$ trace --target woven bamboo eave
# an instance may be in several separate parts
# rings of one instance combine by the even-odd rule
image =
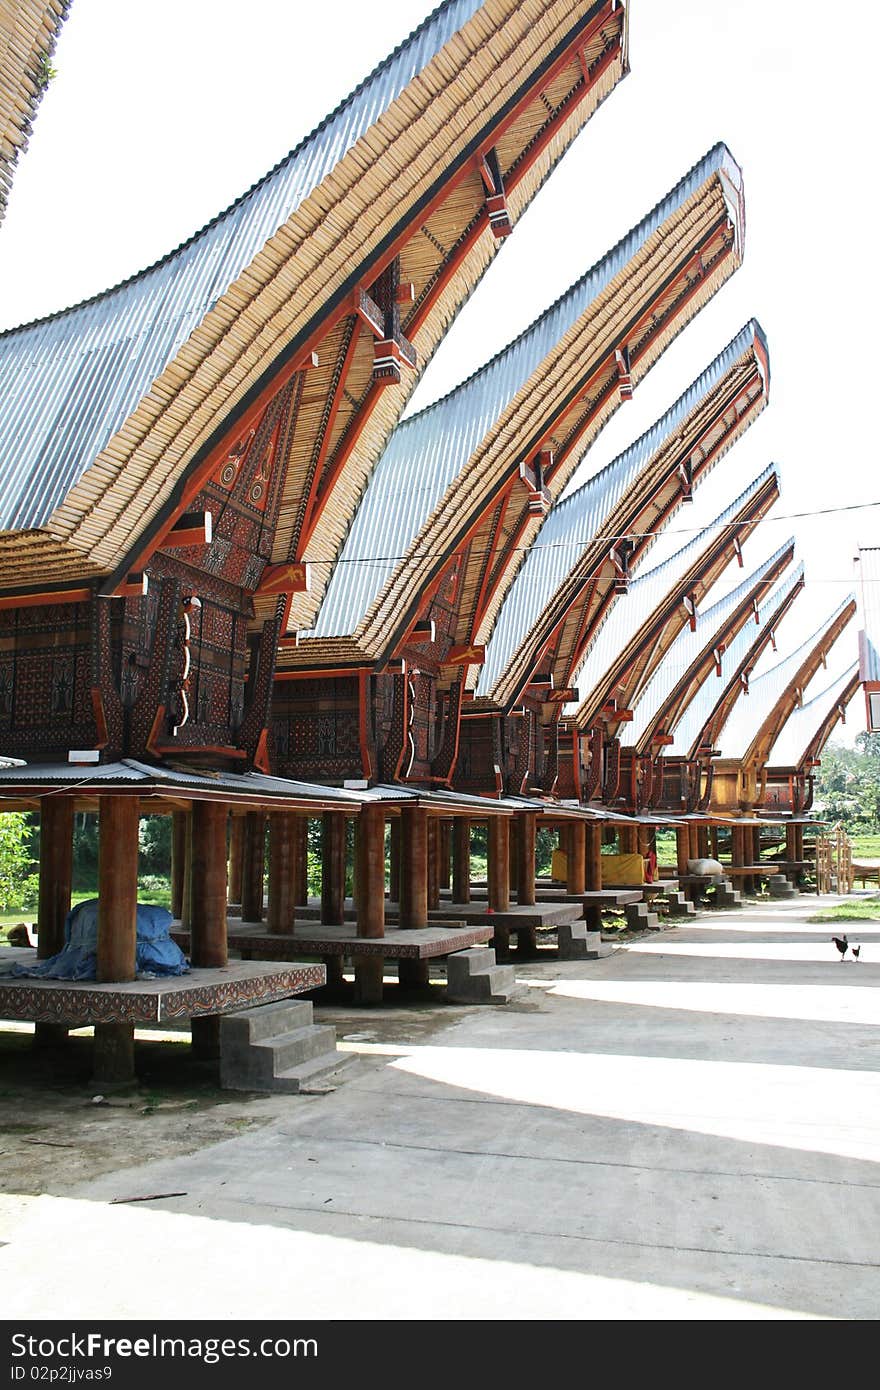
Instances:
[[[785,548],[762,571],[754,586],[743,598],[736,611],[728,615],[721,629],[713,629],[708,632],[702,649],[688,668],[670,691],[639,739],[629,745],[624,737],[623,742],[640,754],[647,755],[651,750],[655,736],[660,732],[672,734],[684,713],[705,681],[711,677],[716,665],[714,651],[719,646],[723,651],[753,618],[757,606],[765,597],[768,586],[773,585],[794,557],[794,541],[790,540]]]
[[[751,348],[728,372],[646,462],[617,504],[607,512],[600,534],[579,555],[562,584],[556,589],[492,690],[493,699],[506,706],[516,699],[541,656],[546,653],[555,686],[568,686],[586,643],[596,634],[599,614],[608,613],[617,574],[609,558],[611,539],[633,533],[650,537],[639,552],[640,565],[655,541],[649,534],[669,522],[683,503],[677,472],[678,460],[690,456],[698,439],[709,463],[699,474],[699,482],[724,457],[765,407],[767,399],[763,378],[755,372],[755,357]],[[748,404],[737,414],[733,404],[742,389],[747,392]]]
[[[467,467],[449,488],[356,630],[355,638],[378,656],[391,650],[404,620],[411,615],[446,559],[470,540],[475,566],[481,567],[486,551],[474,542],[474,534],[503,487],[543,433],[543,422],[563,419],[578,390],[608,364],[647,304],[663,308],[663,287],[681,270],[694,246],[707,239],[726,221],[727,209],[719,180],[709,180],[654,232],[587,309],[513,398],[470,459]],[[739,248],[735,244],[702,280],[680,315],[674,316],[667,328],[648,341],[633,370],[633,382],[640,380],[668,344],[741,262]],[[580,457],[574,449],[554,473],[549,485],[554,498],[561,493]],[[608,398],[578,442],[581,450],[595,437],[618,403]],[[488,627],[515,573],[518,560],[512,555],[485,621]],[[465,605],[478,580],[466,575],[462,587]]]
[[[829,652],[857,611],[855,600],[851,598],[826,626],[793,675],[771,709],[762,717],[756,712],[759,723],[743,757],[735,760],[724,759],[722,729],[722,757],[716,760],[716,769],[720,772],[745,766],[763,767],[787,720],[796,707],[803,691],[824,663]]]
[[[577,25],[600,7],[577,0],[488,0],[412,81],[277,232],[204,317],[125,422],[55,510],[46,529],[60,546],[79,553],[91,569],[109,572],[132,557],[141,535],[179,496],[189,468],[219,429],[266,379],[281,356],[297,343],[324,354],[328,370],[333,360],[332,346],[321,341],[338,323],[355,266],[373,267],[404,225],[417,226],[420,206],[431,196],[442,170],[456,168],[532,82]],[[340,489],[338,506],[322,518],[322,543],[332,550],[345,525],[371,463],[406,400],[407,389],[388,388]],[[495,250],[488,234],[413,337],[422,363],[427,360],[449,321]],[[625,70],[622,47],[618,57],[510,198],[516,212],[526,202],[560,153]],[[292,464],[278,542],[279,559],[295,535],[301,467]],[[536,114],[526,112],[506,136],[521,149]],[[309,453],[305,425],[302,451]],[[612,21],[621,28],[623,10]],[[425,262],[420,277],[433,271]]]
[[[68,12],[70,0],[0,0],[0,221],[5,214],[16,162],[27,146],[35,115],[49,79],[48,68],[60,29]]]
[[[605,669],[593,671],[589,690],[579,703],[573,719],[580,728],[590,728],[612,694],[620,708],[631,708],[687,620],[682,599],[691,595],[698,606],[733,557],[733,537],[745,541],[778,497],[778,476],[772,471],[759,487],[751,490],[742,505],[699,552],[686,570],[677,577],[665,595],[660,596],[653,611]]]

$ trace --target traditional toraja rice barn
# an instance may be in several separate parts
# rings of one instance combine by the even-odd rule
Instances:
[[[337,778],[372,777],[448,785],[455,777],[461,708],[475,685],[486,637],[524,549],[600,426],[670,339],[739,262],[742,224],[738,169],[720,145],[621,244],[503,353],[449,396],[399,427],[380,462],[353,523],[313,634],[285,647],[279,661],[272,720],[278,771],[314,776],[331,750],[319,747],[314,698],[335,684],[322,716],[345,745],[328,771]],[[749,407],[762,394],[761,377],[752,357],[753,377]]]
[[[711,811],[724,813],[750,812],[763,804],[769,754],[791,715],[802,706],[805,689],[827,662],[828,655],[855,612],[855,600],[849,595],[812,635],[767,671],[749,681],[747,690],[734,706],[718,736],[711,785]]]
[[[762,807],[769,811],[799,816],[812,808],[815,770],[820,764],[822,751],[838,723],[845,723],[847,707],[858,689],[860,681],[857,663],[853,663],[830,681],[816,677],[807,692],[809,696],[800,707],[793,710],[767,756],[765,786]],[[822,684],[822,689],[815,693],[816,684]]]
[[[683,797],[680,770],[666,763],[661,753],[675,742],[675,730],[703,684],[724,677],[724,655],[744,628],[760,622],[760,611],[771,587],[790,563],[795,552],[792,538],[728,594],[697,614],[694,623],[686,623],[634,709],[632,722],[621,727],[619,791],[631,812],[660,808],[676,812],[704,809],[694,797]],[[665,773],[673,774],[667,785]]]
[[[586,120],[627,69],[625,11],[621,5],[555,0],[448,0],[312,134],[248,193],[182,247],[143,273],[83,305],[0,336],[0,446],[4,468],[0,544],[0,752],[48,766],[145,760],[226,774],[224,798],[206,798],[196,781],[180,798],[191,807],[192,858],[212,884],[192,922],[192,959],[215,966],[225,953],[226,922],[216,885],[225,875],[227,809],[259,794],[234,778],[268,767],[267,719],[278,633],[312,619],[321,584],[309,593],[306,561],[320,531],[320,559],[331,562],[376,454],[440,337],[528,201]],[[98,800],[102,823],[103,979],[131,978],[139,802],[107,783]],[[47,773],[42,833],[48,907],[41,915],[42,954],[56,942],[69,880],[72,802]],[[326,799],[317,787],[311,805],[320,812]],[[251,880],[260,877],[254,836]],[[279,804],[265,786],[265,810]]]
[[[27,146],[35,113],[51,75],[51,59],[59,32],[69,9],[69,0],[0,0],[0,221],[5,214],[15,163]]]
[[[654,672],[685,625],[695,623],[700,603],[778,497],[778,477],[772,464],[707,528],[708,535],[698,535],[668,559],[631,582],[624,601],[613,606],[574,679],[579,689],[579,702],[560,737],[560,770],[567,764],[580,800],[600,799],[607,806],[635,804],[639,796],[636,788],[622,786],[621,735]],[[639,773],[636,761],[631,778]]]
[[[630,576],[661,528],[765,406],[768,381],[766,344],[754,321],[740,333],[654,426],[613,462],[552,509],[538,540],[526,556],[500,611],[487,647],[473,702],[466,707],[455,784],[463,788],[498,789],[485,781],[485,764],[500,766],[504,786],[517,791],[538,786],[545,794],[578,795],[570,769],[564,769],[560,786],[556,729],[574,674],[610,607],[627,589]],[[508,749],[521,770],[511,767]]]
[[[859,634],[859,678],[864,686],[868,732],[880,732],[880,548],[865,548],[859,547],[856,557],[861,595],[864,626]]]
[[[660,808],[680,813],[693,813],[707,809],[710,801],[713,755],[717,754],[718,736],[738,700],[748,688],[751,673],[765,650],[772,645],[774,649],[778,627],[804,588],[803,565],[798,565],[792,573],[769,594],[758,595],[753,624],[747,622],[725,645],[713,667],[719,676],[711,676],[696,688],[674,724],[670,721],[671,743],[660,745],[663,766],[654,772],[658,789],[656,803]],[[691,857],[689,849],[682,857],[682,862]]]

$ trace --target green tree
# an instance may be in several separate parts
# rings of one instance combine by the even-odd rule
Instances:
[[[880,832],[880,734],[862,733],[857,736],[854,748],[835,743],[827,744],[821,755],[821,763],[816,772],[814,805],[829,821],[842,824],[849,834],[875,834]]]
[[[37,876],[31,872],[33,868],[30,849],[31,829],[29,816],[25,813],[0,813],[0,911],[6,912],[18,910],[26,906],[33,906],[38,885]]]

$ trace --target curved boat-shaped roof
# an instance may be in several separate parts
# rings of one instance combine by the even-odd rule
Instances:
[[[859,635],[859,667],[860,679],[864,682],[880,682],[880,547],[860,547],[858,551],[858,575],[862,604],[863,627]]]
[[[789,576],[759,605],[759,621],[757,625],[746,624],[728,645],[721,657],[721,677],[717,684],[710,680],[703,684],[683,713],[682,717],[672,732],[674,742],[662,751],[671,756],[694,756],[703,731],[720,701],[725,698],[744,661],[759,648],[763,649],[770,641],[770,636],[803,586],[804,566],[800,562]]]
[[[489,696],[512,659],[521,651],[532,628],[586,550],[600,538],[610,545],[618,533],[609,533],[609,518],[628,490],[638,486],[646,466],[675,434],[700,402],[704,400],[727,372],[757,341],[762,349],[758,359],[762,372],[767,361],[767,342],[758,322],[752,319],[663,415],[627,449],[565,499],[556,503],[548,514],[537,540],[531,546],[501,607],[486,652],[477,687],[477,695]],[[764,395],[766,399],[769,371],[764,378]],[[701,482],[707,473],[698,475]]]
[[[621,745],[628,747],[638,747],[654,721],[679,684],[721,645],[726,646],[731,624],[738,612],[754,597],[759,604],[763,603],[767,588],[780,572],[780,567],[793,553],[794,542],[792,537],[735,588],[706,609],[697,611],[695,628],[685,627],[678,636],[647,686],[634,712],[633,721],[622,730]],[[671,735],[678,720],[673,719],[662,731]],[[748,616],[742,616],[739,629],[748,621]],[[723,651],[719,659],[723,666]]]
[[[621,601],[614,605],[585,654],[582,664],[575,677],[580,693],[576,717],[580,725],[593,717],[606,696],[610,673],[620,657],[654,616],[675,594],[694,567],[716,549],[719,537],[731,523],[735,523],[743,509],[776,475],[772,463],[700,533],[663,562],[636,578]]]
[[[317,637],[356,634],[388,583],[419,555],[419,536],[445,498],[450,503],[452,486],[463,476],[484,439],[534,375],[574,330],[580,320],[653,237],[663,234],[664,224],[712,179],[719,180],[740,251],[744,235],[741,171],[726,147],[718,143],[649,214],[511,344],[448,395],[399,425],[375,470],[353,522],[312,634]]]
[[[784,715],[788,704],[792,710],[797,706],[796,688],[800,686],[801,694],[820,666],[822,658],[836,641],[843,627],[856,610],[853,595],[848,595],[807,639],[763,674],[750,681],[748,695],[738,701],[722,729],[718,741],[723,760],[747,762],[755,752],[755,746],[765,729],[772,731],[773,723]]]
[[[0,221],[5,214],[15,163],[27,145],[35,114],[49,79],[49,61],[54,51],[59,31],[68,13],[70,0],[4,0],[0,5]]]
[[[826,740],[839,716],[839,707],[848,703],[858,686],[858,664],[853,662],[829,681],[823,682],[823,689],[790,714],[779,736],[774,743],[767,758],[767,767],[775,769],[800,768],[809,756],[818,756],[818,749],[814,747],[816,739],[824,732]]]
[[[577,59],[576,46],[605,21],[618,40],[616,64],[592,94],[594,106],[615,82],[625,65],[622,8],[613,0],[446,0],[318,128],[248,192],[177,250],[123,284],[60,314],[0,335],[0,452],[5,478],[0,527],[15,532],[44,529],[44,550],[66,546],[103,572],[127,564],[141,534],[178,497],[183,470],[211,444],[219,425],[248,403],[287,358],[315,346],[309,340],[332,312],[347,313],[356,287],[403,234],[423,220],[454,175],[476,175],[475,156],[560,62]],[[476,263],[436,310],[432,341],[419,344],[427,356],[446,322],[492,256],[481,235]],[[533,171],[540,180],[587,117],[578,110],[569,121],[564,115]],[[537,186],[530,174],[516,204],[517,213]]]

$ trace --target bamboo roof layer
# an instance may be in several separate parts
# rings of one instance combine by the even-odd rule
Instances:
[[[655,532],[674,515],[687,496],[679,471],[687,467],[691,486],[697,486],[762,411],[768,398],[769,372],[766,341],[757,322],[752,319],[676,401],[638,440],[569,496],[553,505],[536,542],[525,556],[497,617],[476,691],[507,707],[517,699],[529,677],[542,662],[560,689],[568,685],[583,646],[605,609],[613,602],[617,572],[610,556],[616,542],[625,537],[632,545],[628,571],[634,574],[653,544]]]
[[[379,658],[390,653],[452,555],[461,552],[463,565],[461,633],[488,632],[522,552],[537,531],[537,521],[523,522],[524,501],[514,512],[502,537],[486,513],[505,485],[518,477],[520,463],[562,439],[547,438],[548,426],[574,431],[578,446],[560,450],[560,461],[546,479],[550,496],[558,498],[583,452],[618,404],[616,349],[628,348],[633,383],[641,379],[676,334],[741,263],[744,217],[741,172],[727,149],[719,144],[615,247],[517,339],[449,395],[399,426],[380,461],[355,518],[314,629],[315,638],[350,632]],[[505,573],[491,578],[492,601],[480,609],[477,590],[482,590],[487,548],[503,556]]]
[[[623,720],[625,711],[633,711],[652,675],[689,618],[686,602],[695,610],[734,555],[734,542],[741,546],[778,496],[778,481],[774,466],[770,464],[709,526],[661,564],[641,574],[630,586],[624,600],[613,606],[585,655],[574,682],[581,689],[574,719],[581,728],[589,728],[601,715],[609,730]],[[610,705],[612,712],[605,717],[601,712]]]
[[[341,319],[355,317],[353,299],[398,251],[417,296],[403,324],[423,364],[496,249],[484,208],[477,154],[494,146],[511,188],[508,200],[514,219],[596,106],[626,71],[625,12],[612,0],[446,0],[322,125],[252,189],[193,238],[153,267],[83,305],[0,336],[0,460],[6,472],[2,525],[16,534],[0,538],[0,584],[13,582],[27,566],[32,532],[39,527],[65,548],[65,564],[39,575],[41,582],[64,581],[93,567],[111,574],[135,564],[144,535],[183,509],[213,448],[217,448],[282,367],[292,371],[316,349],[324,379],[304,372],[312,409],[303,413],[302,455],[312,454],[337,370]],[[321,534],[341,534],[376,452],[405,404],[407,389],[386,388],[339,488],[339,507]],[[297,539],[304,469],[300,458],[290,464],[275,559],[286,561]],[[435,278],[448,262],[456,271],[439,289]],[[356,375],[345,387],[357,399],[366,393]],[[544,105],[543,86],[552,86],[559,105]],[[372,361],[372,341],[360,355]]]
[[[819,670],[825,666],[829,653],[854,615],[856,607],[854,597],[850,594],[825,619],[813,634],[764,673],[750,682],[747,695],[739,700],[719,735],[720,756],[715,767],[722,770],[726,765],[744,767],[766,765],[769,753],[790,716],[802,704],[804,692]]]
[[[863,621],[863,627],[859,634],[859,671],[861,682],[880,683],[880,547],[859,547],[857,553],[858,573]]]
[[[621,745],[643,754],[650,753],[657,735],[671,736],[686,709],[704,683],[723,676],[723,654],[746,625],[754,622],[770,589],[794,557],[794,538],[790,539],[738,585],[708,608],[696,613],[693,628],[688,624],[682,630],[648,684],[634,712],[633,720],[621,732]]]
[[[759,604],[758,622],[742,627],[721,655],[721,674],[718,682],[708,680],[702,684],[684,710],[672,731],[673,743],[662,751],[669,756],[694,758],[702,746],[714,747],[717,734],[745,687],[744,683],[763,652],[774,640],[779,625],[804,588],[804,568],[802,562]]]
[[[843,672],[839,672],[831,680],[822,682],[823,688],[800,707],[792,711],[767,756],[767,769],[770,776],[809,769],[820,756],[823,748],[838,722],[844,719],[846,708],[860,685],[857,663],[850,663]]]
[[[27,146],[35,114],[49,80],[49,61],[54,51],[59,32],[69,10],[70,0],[0,0],[0,222],[6,211],[15,165]]]

